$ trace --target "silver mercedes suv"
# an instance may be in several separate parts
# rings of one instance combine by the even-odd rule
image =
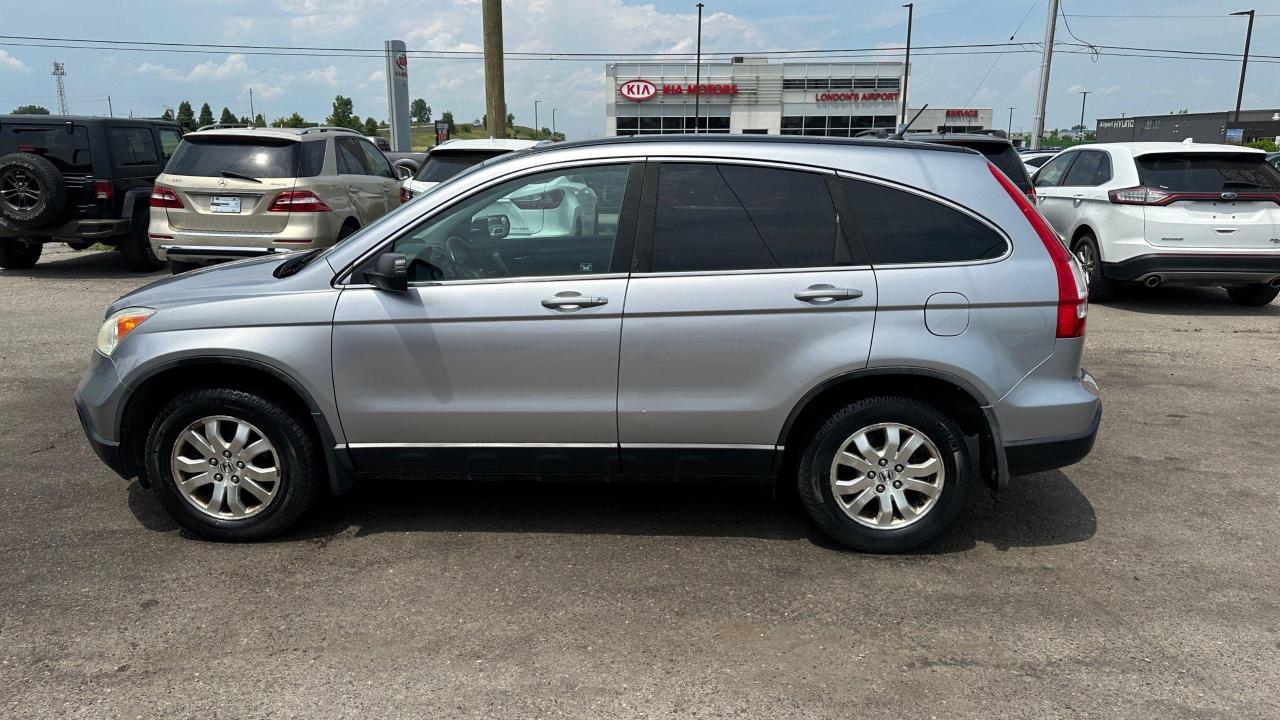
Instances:
[[[1101,411],[1097,385],[1081,368],[1087,297],[1080,268],[1021,191],[976,151],[915,143],[726,135],[643,137],[558,144],[492,160],[456,176],[332,248],[245,260],[152,283],[110,306],[74,402],[94,450],[116,472],[153,489],[178,522],[197,536],[226,540],[262,539],[292,526],[321,492],[341,493],[364,479],[503,475],[656,479],[720,477],[725,482],[795,481],[804,506],[820,529],[848,547],[875,552],[905,551],[933,540],[961,509],[964,495],[980,483],[1001,490],[1012,476],[1073,464],[1091,450]],[[594,194],[592,222],[535,234],[516,232],[513,224],[535,222],[563,200],[565,182]]]

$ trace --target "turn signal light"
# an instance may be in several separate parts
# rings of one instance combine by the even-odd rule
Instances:
[[[163,208],[180,209],[184,207],[183,203],[174,191],[168,188],[158,185],[153,188],[149,202],[150,207],[159,208]]]
[[[285,191],[277,195],[268,208],[268,212],[330,212],[331,208],[324,203],[313,191]]]

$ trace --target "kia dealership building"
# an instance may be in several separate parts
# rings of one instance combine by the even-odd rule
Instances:
[[[628,135],[695,132],[695,97],[699,105],[697,128],[699,132],[834,136],[849,137],[868,129],[893,129],[897,125],[901,99],[903,63],[769,63],[766,59],[746,57],[727,63],[702,63],[700,84],[696,81],[695,63],[622,63],[606,65],[606,135]],[[912,126],[911,131],[958,132],[991,128],[992,109],[930,108]]]

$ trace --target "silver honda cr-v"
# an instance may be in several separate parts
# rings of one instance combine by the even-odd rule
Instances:
[[[1099,390],[1080,366],[1087,305],[1082,276],[1064,247],[1018,188],[976,152],[934,145],[798,137],[672,136],[561,144],[505,156],[458,175],[331,249],[243,261],[152,283],[112,304],[75,400],[90,443],[108,466],[154,489],[177,521],[199,537],[261,539],[291,526],[321,492],[341,493],[364,478],[508,475],[663,479],[723,477],[725,482],[795,480],[803,504],[821,529],[852,548],[891,553],[916,547],[939,535],[979,481],[998,491],[1015,475],[1069,465],[1089,453],[1100,418]],[[542,221],[566,200],[567,182],[595,194],[591,231]]]

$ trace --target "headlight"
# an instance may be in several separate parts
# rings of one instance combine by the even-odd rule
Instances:
[[[98,332],[96,344],[96,350],[106,356],[110,356],[119,343],[130,333],[155,312],[152,308],[132,307],[124,309],[113,314],[106,319]]]

